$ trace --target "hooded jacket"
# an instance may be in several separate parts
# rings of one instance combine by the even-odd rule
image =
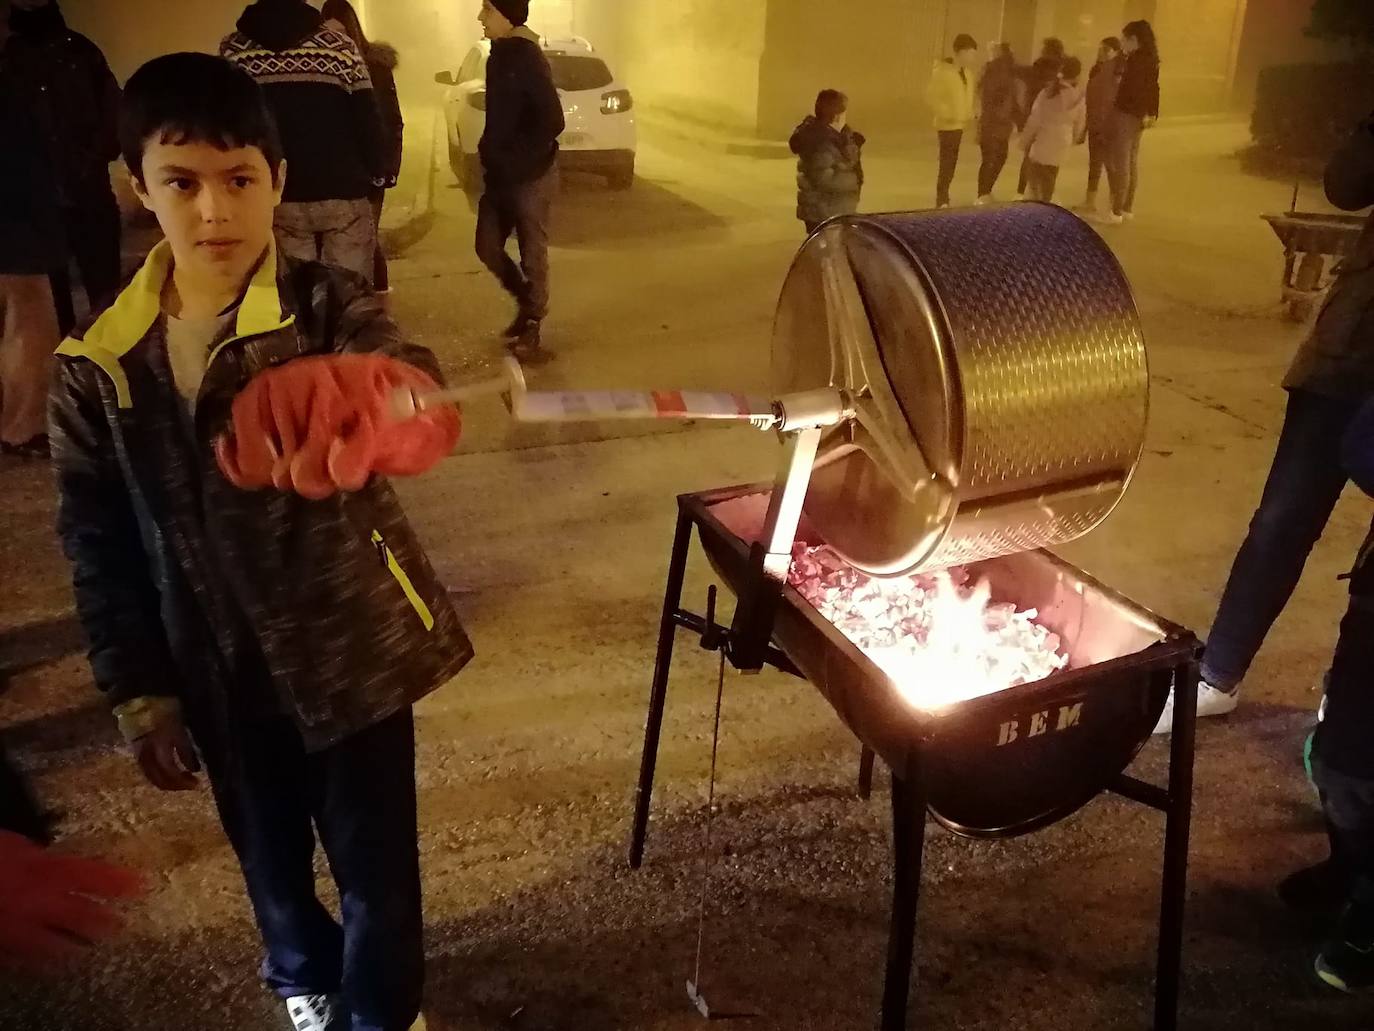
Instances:
[[[412,363],[438,379],[437,364],[428,350],[407,343],[359,277],[314,263],[281,265],[270,250],[246,290],[235,324],[215,346],[194,409],[190,433],[171,375],[160,297],[171,268],[170,248],[161,243],[119,298],[85,332],[61,345],[50,410],[52,449],[59,496],[58,531],[72,566],[78,614],[87,635],[94,678],[122,719],[134,707],[180,704],[199,746],[216,754],[233,745],[231,700],[291,716],[310,750],[324,749],[380,721],[445,684],[471,659],[472,648],[388,481],[376,476],[360,491],[317,502],[277,491],[247,492],[233,487],[219,472],[212,443],[228,424],[233,399],[256,373],[298,357],[334,353],[382,353]]]
[[[1127,55],[1116,99],[1116,111],[1142,119],[1159,117],[1161,100],[1160,77],[1160,63],[1158,58],[1140,51]]]
[[[52,172],[47,147],[34,111],[25,107],[17,91],[4,86],[4,58],[0,55],[0,241],[0,275],[45,275],[63,261],[62,224],[58,193]]]
[[[10,35],[0,56],[0,87],[18,98],[21,107],[33,114],[55,178],[59,200],[64,205],[77,205],[94,194],[111,195],[109,164],[119,156],[118,128],[121,91],[100,49],[85,36],[69,30],[56,0],[51,0],[47,6],[30,11],[12,7],[9,18]],[[0,146],[13,145],[6,138]]]
[[[1338,265],[1335,281],[1320,314],[1293,361],[1283,384],[1286,388],[1304,390],[1335,398],[1354,399],[1374,396],[1374,216],[1370,217],[1352,254]],[[1347,211],[1360,211],[1374,204],[1374,115],[1370,116],[1331,159],[1325,174],[1326,194],[1333,205]]]
[[[1008,141],[1022,119],[1022,110],[1025,106],[1023,82],[1013,61],[1009,58],[1000,57],[987,65],[983,72],[978,89],[980,116],[980,139]]]
[[[970,71],[959,66],[950,58],[936,63],[927,91],[926,100],[933,113],[934,126],[937,131],[957,131],[966,129],[973,120],[975,113],[976,76]]]
[[[837,215],[851,214],[857,211],[864,178],[861,155],[864,137],[847,126],[839,131],[812,116],[808,116],[795,130],[790,141],[790,148],[798,157],[798,189],[797,218],[806,223],[816,223]]]
[[[377,102],[368,68],[354,43],[345,34],[327,27],[320,13],[302,0],[259,0],[244,10],[236,31],[221,42],[220,55],[250,74],[262,87],[276,121],[288,166],[284,202],[364,199],[388,176],[388,160]]]
[[[523,25],[505,38],[493,40],[487,70],[486,112],[485,130],[479,145],[487,186],[498,190],[534,181],[544,175],[556,162],[559,147],[557,142],[565,127],[563,107],[538,35]]]
[[[1072,147],[1083,138],[1086,128],[1086,106],[1084,90],[1081,86],[1065,84],[1057,88],[1052,86],[1043,91],[1035,101],[1023,131],[1021,142],[1031,161],[1037,164],[1056,168],[1062,166]]]

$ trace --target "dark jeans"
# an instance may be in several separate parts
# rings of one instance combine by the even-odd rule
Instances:
[[[982,158],[978,178],[978,197],[985,197],[992,194],[1008,160],[1010,144],[1009,138],[985,137],[980,138],[980,146]]]
[[[549,275],[549,228],[552,202],[557,186],[556,166],[538,180],[513,187],[488,188],[480,199],[476,233],[476,252],[479,258],[516,300],[523,315],[536,322],[543,320],[547,314],[550,296]],[[518,267],[507,252],[506,245],[513,234],[517,237],[521,261]]]
[[[1143,119],[1118,111],[1113,113],[1107,172],[1112,194],[1113,211],[1117,214],[1133,213],[1139,182],[1139,158],[1144,126]]]
[[[1099,192],[1102,176],[1109,159],[1111,142],[1111,134],[1105,130],[1093,130],[1088,135],[1089,174],[1087,190],[1090,195],[1095,195]]]
[[[963,130],[938,131],[939,151],[939,168],[936,195],[936,207],[950,204],[950,189],[957,170],[963,136]]]
[[[407,709],[321,753],[307,754],[295,726],[285,717],[246,720],[237,727],[237,755],[205,757],[223,826],[238,856],[267,953],[262,976],[279,995],[340,994],[352,1017],[352,1031],[407,1031],[420,1013],[424,975],[414,762],[414,722]],[[342,928],[317,898],[313,863],[317,830],[341,898]]]
[[[90,308],[97,309],[112,301],[121,284],[121,223],[119,209],[111,187],[107,183],[96,187],[61,210],[68,252],[75,261]],[[67,264],[62,264],[49,275],[60,333],[65,337],[70,334],[76,325],[73,285]]]
[[[1045,165],[1032,161],[1028,165],[1027,174],[1029,195],[1031,199],[1048,203],[1052,202],[1056,189],[1060,167]]]
[[[1348,480],[1341,459],[1341,443],[1362,402],[1295,390],[1290,393],[1286,416],[1262,499],[1235,560],[1206,647],[1202,670],[1204,680],[1220,688],[1234,688],[1243,679],[1269,630],[1291,597],[1313,546],[1320,537]]]
[[[1029,180],[1031,164],[1029,157],[1024,157],[1021,163],[1018,176],[1018,180],[1017,193],[1018,197],[1025,195],[1029,187]]]

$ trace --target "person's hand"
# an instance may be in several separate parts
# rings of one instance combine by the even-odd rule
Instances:
[[[170,792],[194,790],[198,785],[196,774],[201,770],[201,764],[185,726],[180,717],[169,717],[160,722],[155,729],[133,742],[132,749],[145,778],[157,789]]]
[[[1158,121],[1158,118],[1154,116],[1148,116],[1143,119],[1143,129],[1149,129],[1155,127]]]
[[[104,861],[65,855],[43,849],[20,835],[0,830],[0,964],[39,969],[62,962],[97,941],[107,938],[122,927],[122,920],[110,904],[111,900],[134,898],[146,889],[140,874]]]
[[[438,389],[432,378],[407,363],[382,355],[333,355],[295,360],[257,375],[233,402],[231,433],[215,442],[218,463],[227,480],[242,489],[293,491],[311,500],[322,500],[342,491],[359,491],[372,475],[419,475],[449,453],[459,437],[460,423],[456,409],[440,406],[406,422],[397,422],[391,414],[392,398],[398,390],[409,389],[422,394]]]

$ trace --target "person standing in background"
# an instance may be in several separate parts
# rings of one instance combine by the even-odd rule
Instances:
[[[1081,210],[1090,213],[1096,212],[1098,195],[1102,176],[1111,148],[1111,125],[1125,62],[1121,41],[1115,37],[1108,37],[1100,44],[1097,61],[1090,73],[1086,94],[1087,112],[1087,140],[1089,152],[1089,172],[1086,198]]]
[[[993,192],[1008,159],[1011,137],[1016,129],[1022,108],[1026,105],[1024,86],[1018,74],[1013,51],[1007,43],[995,44],[992,59],[984,70],[979,86],[979,140],[982,157],[979,174],[977,205],[984,205],[994,202]]]
[[[373,42],[367,38],[358,15],[348,0],[326,0],[320,13],[353,40],[368,67],[382,125],[382,136],[385,156],[384,185],[373,189],[369,199],[372,205],[375,225],[379,236],[374,255],[373,278],[374,292],[386,296],[391,292],[387,262],[380,238],[380,223],[386,192],[397,185],[403,156],[404,123],[395,77],[400,58],[395,48],[385,42]]]
[[[1111,146],[1107,170],[1112,192],[1112,212],[1102,218],[1107,224],[1119,224],[1134,218],[1134,208],[1139,182],[1139,159],[1143,132],[1156,123],[1160,112],[1160,58],[1155,35],[1149,22],[1141,20],[1129,23],[1123,31],[1122,38],[1126,59],[1111,124]]]
[[[284,254],[301,261],[315,261],[354,272],[371,282],[377,241],[371,194],[385,185],[387,171],[380,116],[368,69],[351,38],[325,26],[323,15],[303,0],[259,0],[245,9],[235,32],[222,41],[219,54],[262,85],[280,134],[288,166],[284,198],[276,213],[276,241]]]
[[[939,144],[939,166],[935,208],[944,208],[950,206],[950,188],[956,173],[964,134],[975,117],[975,97],[977,81],[977,67],[980,59],[978,45],[971,35],[960,34],[954,38],[953,55],[936,63],[927,92],[927,101],[932,111]]]
[[[48,276],[63,262],[61,209],[42,131],[34,110],[25,107],[23,94],[14,86],[5,52],[0,52],[0,321],[0,432],[0,454],[33,459],[47,457],[46,406],[51,357],[61,339]]]
[[[1046,203],[1053,202],[1060,168],[1072,147],[1084,139],[1086,131],[1086,108],[1083,89],[1079,82],[1082,72],[1082,65],[1078,58],[1070,57],[1063,62],[1057,81],[1045,90],[1035,101],[1021,140],[1029,162],[1028,177],[1030,199]]]
[[[514,355],[522,361],[545,359],[540,330],[549,306],[549,228],[553,195],[557,188],[558,138],[566,128],[563,107],[538,35],[528,28],[529,0],[484,0],[478,20],[492,47],[487,69],[486,122],[479,149],[484,171],[484,192],[479,204],[475,243],[476,254],[518,304],[517,314],[504,334]],[[521,261],[518,267],[505,249],[512,234],[518,239]]]
[[[1024,87],[1022,108],[1018,116],[1018,130],[1023,130],[1035,102],[1043,91],[1055,83],[1066,54],[1064,42],[1056,37],[1049,37],[1043,41],[1040,55],[1033,64],[1021,71]],[[1018,177],[1017,200],[1023,199],[1028,187],[1029,160],[1024,159]]]
[[[813,115],[804,119],[791,136],[790,148],[798,157],[797,183],[798,187],[797,216],[804,224],[808,235],[829,218],[857,212],[863,183],[862,150],[866,139],[847,125],[848,98],[837,90],[823,90],[817,97]]]
[[[69,29],[56,0],[12,0],[8,23],[10,33],[3,50],[7,87],[13,90],[20,106],[35,117],[60,204],[58,235],[63,235],[80,274],[89,309],[103,308],[119,289],[121,274],[121,219],[110,176],[110,165],[119,155],[117,130],[120,89],[100,49],[88,38]],[[73,288],[65,262],[60,261],[47,270],[60,333],[66,336],[77,324]]]

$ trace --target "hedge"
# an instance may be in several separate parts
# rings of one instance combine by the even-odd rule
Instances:
[[[1274,66],[1261,71],[1251,129],[1253,138],[1258,147],[1292,158],[1314,158],[1324,160],[1336,149],[1354,127],[1374,110],[1374,65],[1367,63],[1329,63]]]

